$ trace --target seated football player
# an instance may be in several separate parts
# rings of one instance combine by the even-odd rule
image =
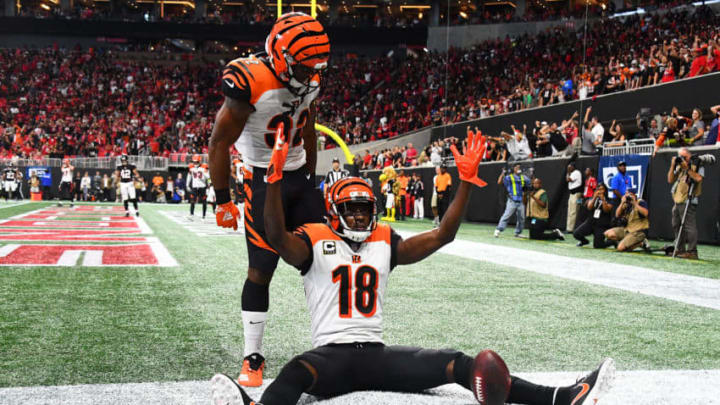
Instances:
[[[452,150],[462,182],[452,203],[437,228],[404,240],[387,225],[376,222],[375,196],[367,183],[358,177],[343,178],[330,187],[325,200],[329,222],[303,225],[293,233],[286,230],[281,196],[282,170],[288,147],[281,137],[277,136],[267,178],[267,197],[265,201],[265,228],[270,242],[285,261],[299,269],[303,276],[307,303],[311,316],[313,349],[293,358],[264,392],[259,402],[254,402],[232,378],[218,373],[212,380],[214,404],[263,405],[295,405],[303,392],[322,397],[331,397],[362,390],[417,392],[449,383],[456,383],[472,391],[478,401],[485,405],[509,403],[548,405],[592,405],[608,388],[613,375],[614,362],[608,358],[594,371],[572,385],[562,388],[539,386],[510,375],[502,359],[491,351],[483,351],[475,359],[459,351],[422,349],[418,347],[386,346],[382,338],[382,320],[384,296],[388,277],[394,267],[418,262],[454,239],[469,198],[472,185],[486,185],[477,176],[479,162],[484,154],[484,138],[470,134],[466,154],[461,156],[453,145]]]

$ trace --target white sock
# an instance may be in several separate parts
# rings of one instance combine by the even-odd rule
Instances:
[[[254,353],[262,354],[262,341],[264,333],[264,330],[267,319],[267,312],[242,311],[242,315],[244,339],[244,358]]]

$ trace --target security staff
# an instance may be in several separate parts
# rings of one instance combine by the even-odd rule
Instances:
[[[626,161],[620,161],[617,165],[617,169],[618,171],[612,178],[609,185],[612,191],[610,195],[613,206],[618,206],[621,200],[628,190],[630,186],[631,182],[630,177],[626,173]]]
[[[523,230],[525,218],[525,206],[523,200],[523,192],[531,186],[531,180],[522,173],[521,166],[518,164],[513,167],[513,172],[507,175],[505,170],[502,171],[497,181],[498,185],[504,185],[508,194],[505,210],[493,235],[497,237],[504,231],[510,218],[515,214],[516,218],[515,237],[520,237]]]
[[[450,193],[452,184],[451,177],[446,168],[445,165],[440,165],[440,174],[438,174],[435,187],[437,194],[438,213],[438,217],[439,221],[441,221],[448,208],[450,199]]]
[[[680,148],[677,158],[673,157],[667,178],[669,184],[673,184],[671,191],[674,203],[672,211],[672,225],[676,240],[680,237],[677,250],[676,257],[691,259],[698,259],[697,250],[697,244],[698,236],[696,218],[698,199],[702,192],[702,183],[705,173],[704,167],[698,166],[697,162],[691,162],[691,154],[687,148]],[[687,214],[681,231],[682,218],[687,207]],[[692,196],[690,193],[692,185]]]

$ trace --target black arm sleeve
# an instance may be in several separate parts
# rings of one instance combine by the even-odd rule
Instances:
[[[402,241],[402,237],[395,232],[395,231],[391,229],[391,270],[394,269],[397,265],[397,247],[400,241]]]
[[[295,267],[300,271],[303,276],[309,271],[311,266],[313,262],[313,249],[312,242],[310,238],[307,234],[301,226],[293,233],[305,242],[308,248],[309,254],[307,260],[298,266]]]

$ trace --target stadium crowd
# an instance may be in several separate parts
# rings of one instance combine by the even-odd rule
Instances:
[[[698,7],[694,13],[669,11],[663,15],[600,20],[588,26],[587,47],[583,47],[583,32],[560,26],[539,35],[483,42],[468,50],[452,49],[446,54],[423,52],[403,60],[394,57],[362,58],[351,55],[333,58],[319,101],[319,121],[333,127],[350,145],[390,137],[418,128],[461,121],[649,85],[719,70],[720,60],[719,18],[706,7]],[[124,153],[167,156],[171,153],[205,153],[214,115],[221,100],[218,83],[221,63],[209,61],[206,65],[147,63],[119,59],[109,51],[49,48],[42,50],[0,50],[0,143],[0,157],[79,156],[106,156]],[[576,118],[564,125],[548,126],[568,132],[568,143],[582,134]],[[321,136],[320,145],[325,148],[334,147]],[[432,151],[428,149],[426,159],[431,160]],[[690,26],[694,35],[685,33]]]
[[[564,27],[557,27],[536,36],[524,36],[486,41],[467,50],[452,49],[447,53],[421,53],[392,67],[392,81],[388,78],[361,98],[338,99],[333,91],[325,93],[322,98],[321,119],[332,124],[348,143],[360,143],[385,138],[430,125],[438,125],[486,117],[533,107],[553,104],[657,84],[720,70],[720,19],[708,8],[700,7],[693,13],[683,11],[651,16],[601,20],[589,26],[586,47],[582,32]],[[374,77],[373,64],[367,64],[367,69],[361,73]],[[686,33],[688,26],[693,27],[694,36]]]
[[[99,157],[129,154],[168,156],[171,152],[189,153],[205,152],[216,109],[221,99],[217,83],[220,66],[202,67],[153,65],[115,60],[101,50],[75,51],[48,49],[37,51],[16,49],[0,51],[0,64],[4,67],[0,75],[0,158],[16,156],[29,158],[75,156]]]

